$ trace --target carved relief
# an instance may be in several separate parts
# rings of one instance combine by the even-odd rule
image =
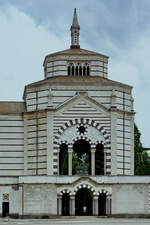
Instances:
[[[3,194],[3,202],[5,202],[9,201],[9,194],[5,193],[7,194]]]

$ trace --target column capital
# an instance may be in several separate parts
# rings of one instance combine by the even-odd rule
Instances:
[[[98,195],[94,195],[93,198],[94,200],[98,200],[99,196]]]
[[[72,195],[71,194],[70,199],[74,200],[75,199],[75,195]]]
[[[96,148],[92,148],[90,149],[91,153],[95,153],[96,152]]]
[[[73,149],[69,148],[68,149],[68,153],[72,153],[73,151]]]
[[[91,144],[91,149],[96,149],[96,144]]]
[[[62,195],[58,194],[57,197],[57,199],[62,199]]]
[[[112,199],[112,196],[110,195],[105,196],[108,198],[106,199]]]

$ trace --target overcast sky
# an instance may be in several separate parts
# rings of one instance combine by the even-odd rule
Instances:
[[[25,84],[26,85],[44,78],[43,65],[44,58],[47,54],[65,49],[70,47],[70,26],[72,22],[73,10],[76,7],[81,30],[80,35],[80,44],[82,48],[95,51],[109,56],[109,78],[121,82],[134,86],[133,95],[135,99],[134,105],[136,113],[135,120],[142,134],[142,142],[144,147],[150,147],[150,134],[149,130],[150,122],[150,40],[150,0],[0,0],[0,101],[21,101]]]

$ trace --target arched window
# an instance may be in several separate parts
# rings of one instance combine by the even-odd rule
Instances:
[[[59,161],[59,175],[67,175],[68,173],[68,147],[67,145],[63,143],[63,144],[60,145]]]
[[[71,74],[71,70],[70,72],[71,68],[70,70],[70,64],[68,67],[68,74],[70,77]]]
[[[84,63],[82,66],[81,63],[69,63],[68,66],[68,75],[71,76],[69,75],[74,76],[89,76],[90,74],[90,67],[88,63]]]
[[[86,76],[86,68],[87,67],[83,66],[83,76]]]
[[[85,76],[89,76],[90,74],[90,70],[88,62],[87,64],[86,62],[84,66],[85,68]]]
[[[91,75],[90,74],[90,70],[88,65],[87,67],[87,76]]]
[[[72,74],[74,77],[74,65],[72,65]]]
[[[76,66],[76,76],[78,76],[78,66]]]
[[[79,76],[82,76],[82,67],[80,65],[79,70]]]
[[[96,146],[95,161],[95,174],[98,175],[104,175],[104,148],[103,144],[97,144]]]

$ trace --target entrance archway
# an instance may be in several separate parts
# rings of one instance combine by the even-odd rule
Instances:
[[[88,141],[81,139],[79,140],[78,140],[74,143],[73,148],[73,152],[76,154],[77,158],[77,164],[76,168],[73,168],[73,174],[85,173],[90,174],[91,174],[91,158],[90,145]]]
[[[104,175],[104,148],[103,144],[97,144],[96,146],[95,161],[95,175]]]
[[[79,189],[75,196],[75,215],[80,216],[85,216],[83,215],[90,216],[92,215],[92,202],[93,196],[91,195],[93,195],[91,191],[90,190],[86,188],[81,188],[83,189]]]
[[[70,197],[68,193],[64,193],[62,196],[62,216],[69,216],[69,203]]]
[[[103,193],[99,195],[98,204],[98,215],[101,216],[105,216],[106,214],[106,195],[107,194]]]

